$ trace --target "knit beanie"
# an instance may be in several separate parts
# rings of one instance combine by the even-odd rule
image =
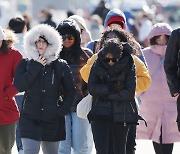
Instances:
[[[0,40],[4,40],[4,36],[5,38],[4,33],[2,27],[0,27]]]
[[[124,19],[120,16],[114,16],[112,17],[108,20],[107,25],[108,26],[113,23],[119,24],[118,23],[122,26],[122,28],[123,30],[125,26],[125,22]]]

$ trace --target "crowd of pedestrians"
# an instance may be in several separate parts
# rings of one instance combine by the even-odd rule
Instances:
[[[134,36],[130,28],[124,12],[119,9],[107,9],[103,0],[96,9],[92,13],[92,18],[88,21],[80,15],[72,14],[57,24],[52,19],[52,14],[46,10],[41,10],[39,15],[40,19],[39,24],[32,26],[22,17],[14,17],[9,20],[8,27],[4,29],[0,27],[0,142],[0,154],[10,154],[15,141],[17,146],[17,150],[19,154],[38,154],[41,146],[43,154],[93,154],[93,150],[94,146],[97,154],[135,154],[136,148],[136,139],[142,139],[151,140],[156,154],[172,154],[173,148],[175,142],[180,142],[180,100],[179,96],[180,92],[180,83],[179,79],[180,73],[180,44],[178,39],[180,38],[180,29],[173,30],[169,24],[164,22],[160,23],[153,23],[147,14],[142,14],[141,25],[138,36]],[[86,119],[79,118],[76,111],[79,102],[89,94],[92,96],[92,107]],[[89,24],[92,19],[93,23]]]

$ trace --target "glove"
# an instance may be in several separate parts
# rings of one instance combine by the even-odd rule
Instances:
[[[120,81],[113,81],[108,83],[108,87],[110,92],[117,92],[123,89],[124,88],[124,84]]]
[[[116,81],[114,85],[114,89],[116,93],[117,92],[123,89],[124,87],[124,83],[120,81]]]

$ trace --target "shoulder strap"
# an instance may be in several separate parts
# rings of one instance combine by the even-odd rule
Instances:
[[[163,63],[165,59],[165,57],[163,57],[156,68],[151,76],[152,79],[158,71],[160,67]]]

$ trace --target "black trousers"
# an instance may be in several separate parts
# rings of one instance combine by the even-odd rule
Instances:
[[[126,150],[126,154],[135,154],[135,152],[136,148],[135,150],[136,143],[135,138],[136,140],[136,125],[131,125],[129,131],[127,139]]]
[[[115,123],[111,123],[110,121],[102,120],[95,120],[97,121],[92,121],[91,124],[94,141],[96,150],[96,154],[109,154],[110,140],[112,139],[113,147],[114,154],[126,154],[126,145],[127,137],[129,129],[129,126],[125,126]],[[111,135],[112,132],[112,138],[110,137]]]
[[[153,142],[153,146],[156,154],[172,154],[173,147],[173,143],[169,144],[162,144],[162,126],[161,128],[160,143]]]
[[[126,150],[126,154],[135,154],[135,152],[136,148],[135,150],[136,143],[135,138],[136,140],[136,125],[131,125],[129,129],[128,136],[127,135]],[[108,154],[114,154],[113,147],[113,145],[112,147],[113,143],[112,134],[110,134],[109,146],[109,150]]]

